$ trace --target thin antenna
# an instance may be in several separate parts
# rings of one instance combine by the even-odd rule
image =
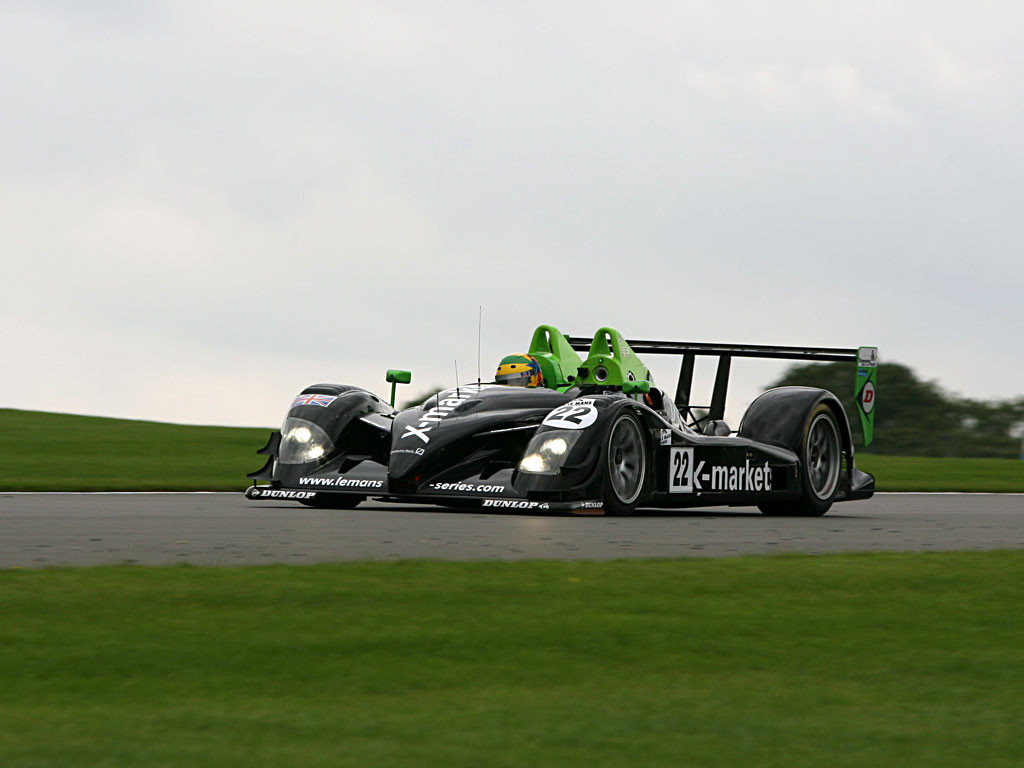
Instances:
[[[456,389],[457,394],[457,398],[460,397],[459,390],[459,380],[457,364],[457,359],[455,362],[454,360],[455,366]]]
[[[482,305],[479,306],[478,325],[478,387],[481,383],[481,348],[482,326]]]

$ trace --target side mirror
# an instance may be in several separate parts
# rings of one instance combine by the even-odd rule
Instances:
[[[397,384],[410,384],[412,376],[411,371],[406,371],[390,369],[386,373],[386,381],[392,384],[390,405],[394,408]]]
[[[628,381],[623,384],[623,392],[628,395],[636,393],[642,393],[646,394],[650,392],[650,382],[643,380],[637,380],[635,381]]]

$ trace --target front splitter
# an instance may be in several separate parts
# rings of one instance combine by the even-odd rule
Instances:
[[[371,494],[376,501],[395,503],[406,503],[460,506],[477,503],[481,509],[496,509],[522,511],[543,511],[566,512],[579,515],[605,515],[603,504],[600,500],[588,500],[561,502],[554,502],[488,497],[423,495],[407,497]],[[366,494],[339,492],[330,492],[275,488],[268,486],[252,486],[247,488],[244,494],[247,499],[258,501],[284,500],[311,501],[317,498],[336,497],[368,496]]]

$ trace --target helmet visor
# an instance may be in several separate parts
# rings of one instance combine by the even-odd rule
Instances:
[[[495,378],[496,383],[504,385],[524,387],[529,387],[533,373],[528,369],[523,371],[498,375]]]

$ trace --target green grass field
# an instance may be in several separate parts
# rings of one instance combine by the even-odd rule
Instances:
[[[479,766],[483,765],[908,766],[1019,766],[1024,743],[1024,551],[642,561],[477,563],[407,562],[229,569],[127,567],[0,572],[0,763],[6,768],[97,766]]]
[[[1009,492],[1024,492],[1024,461],[1007,459],[963,458],[937,458],[894,456],[882,456],[860,452],[856,457],[857,465],[865,471],[875,475],[878,491]]]
[[[0,490],[28,491],[155,490],[242,490],[249,484],[244,475],[260,468],[266,458],[254,453],[264,445],[270,433],[268,429],[193,426],[5,409],[0,409]]]
[[[244,475],[261,467],[265,458],[254,453],[266,443],[268,429],[194,426],[0,409],[0,491],[182,490],[242,490],[249,484]],[[876,476],[879,491],[961,491],[1024,492],[1024,461],[1001,459],[958,459],[895,457],[858,454],[858,464]]]

